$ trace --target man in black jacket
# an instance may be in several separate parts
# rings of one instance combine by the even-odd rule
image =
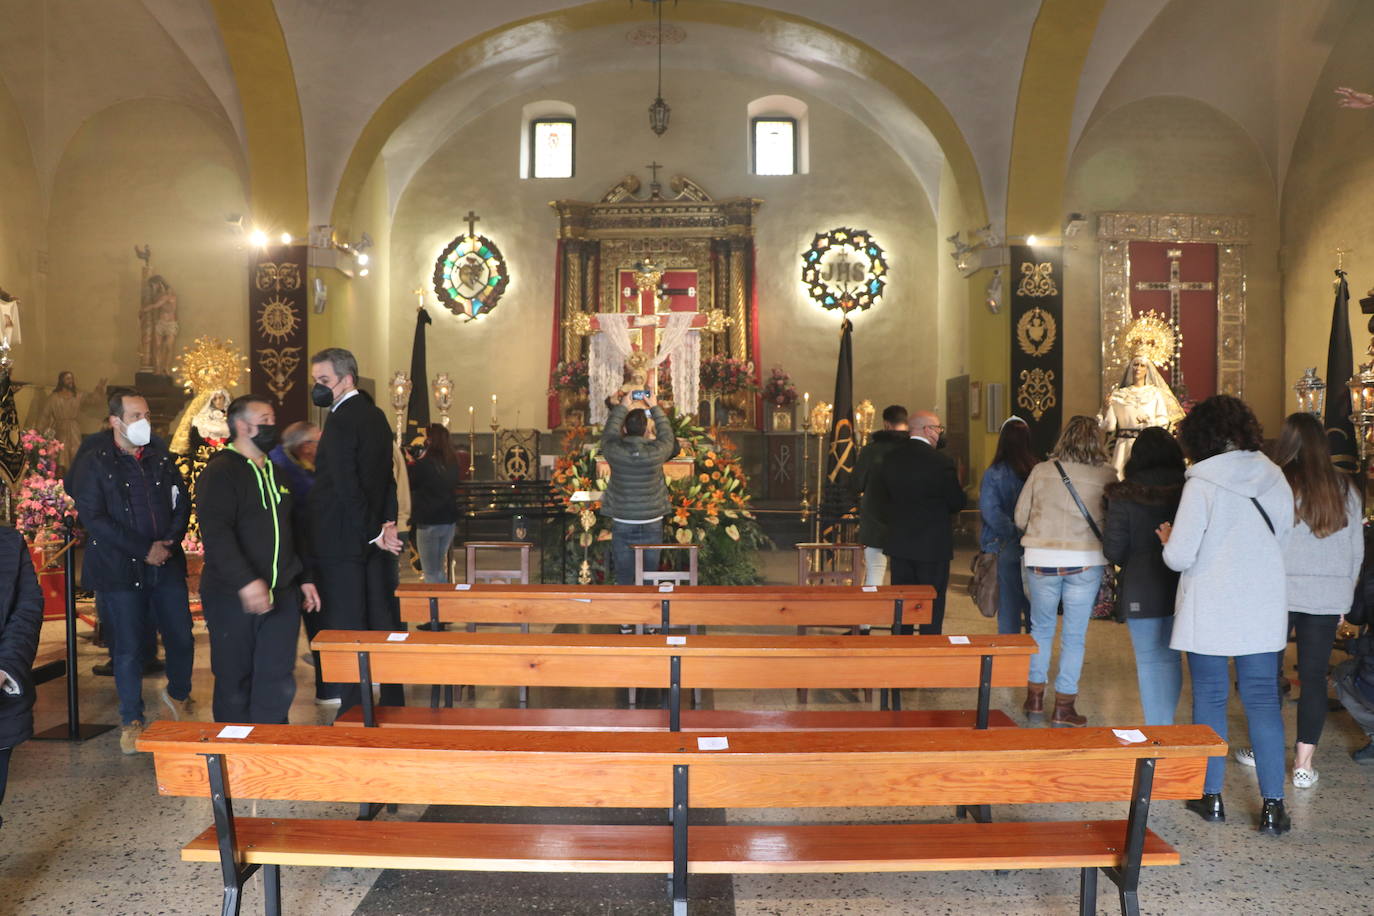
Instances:
[[[967,498],[959,482],[954,462],[938,450],[943,444],[944,428],[935,412],[919,411],[910,418],[910,438],[886,456],[873,484],[875,502],[886,530],[884,551],[890,559],[892,584],[928,584],[937,590],[930,623],[919,626],[922,634],[941,634],[946,592],[953,553],[952,515],[965,507]]]
[[[864,586],[879,586],[884,584],[888,563],[883,550],[885,533],[873,483],[885,457],[898,446],[909,440],[908,413],[904,406],[894,404],[885,408],[882,413],[883,429],[876,432],[858,455],[852,480],[854,488],[861,495],[858,539],[864,546],[865,575]]]
[[[43,612],[43,598],[25,541],[19,532],[11,528],[0,528],[0,803],[4,800],[10,758],[14,747],[31,737],[36,686],[32,677],[32,666],[38,644]]]
[[[401,626],[394,591],[398,576],[395,556],[402,550],[397,528],[397,494],[393,466],[391,425],[383,411],[357,386],[358,365],[351,351],[331,347],[312,356],[312,403],[330,410],[317,450],[315,482],[310,495],[310,549],[317,565],[315,582],[320,593],[322,622],[326,629],[400,630]],[[340,685],[340,714],[361,701],[357,683]],[[382,704],[403,705],[405,696],[400,685],[383,685]]]
[[[127,390],[111,392],[108,403],[110,429],[81,458],[81,465],[70,481],[80,520],[89,535],[83,562],[82,585],[97,592],[108,622],[122,727],[121,751],[132,755],[144,725],[142,679],[147,632],[154,627],[161,633],[165,651],[167,683],[160,696],[175,720],[189,718],[195,710],[190,694],[194,650],[186,582],[186,565],[181,543],[188,527],[190,503],[183,480],[163,442],[151,434],[148,403],[141,395]]]
[[[226,413],[233,443],[212,456],[197,482],[196,507],[206,556],[200,592],[210,636],[214,689],[213,710],[215,721],[285,724],[295,691],[294,667],[301,612],[316,613],[321,605],[317,591],[306,578],[292,519],[292,496],[266,455],[277,443],[275,416],[270,401],[250,394],[233,400]]]

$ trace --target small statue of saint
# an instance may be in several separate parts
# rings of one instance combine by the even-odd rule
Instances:
[[[60,441],[63,446],[56,463],[60,471],[65,471],[73,460],[80,445],[83,433],[80,424],[80,411],[93,400],[104,396],[106,388],[106,379],[102,378],[94,390],[83,393],[78,392],[72,371],[61,371],[57,378],[56,386],[46,400],[39,426],[45,434]]]
[[[157,375],[170,376],[179,329],[177,296],[163,275],[152,273],[150,264],[151,248],[146,244],[142,248],[135,246],[135,254],[143,262],[140,319],[141,340],[140,347],[140,372],[151,372]]]
[[[1123,472],[1135,440],[1143,429],[1153,426],[1171,429],[1185,416],[1181,405],[1153,362],[1146,355],[1138,354],[1128,363],[1119,386],[1112,391],[1099,418],[1100,426],[1109,436],[1109,443],[1112,447],[1112,463],[1120,476]]]
[[[651,359],[643,350],[635,349],[628,356],[625,363],[625,370],[628,378],[619,389],[621,394],[628,394],[634,391],[648,389],[648,375]]]

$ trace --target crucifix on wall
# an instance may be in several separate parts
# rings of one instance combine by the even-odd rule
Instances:
[[[1216,393],[1216,285],[1217,263],[1215,246],[1203,244],[1178,245],[1150,242],[1132,242],[1130,248],[1132,287],[1131,305],[1136,314],[1159,309],[1161,294],[1168,295],[1168,314],[1176,330],[1173,359],[1169,370],[1162,370],[1179,400],[1202,399]],[[1167,280],[1135,280],[1136,276],[1153,274],[1162,267],[1161,260],[1167,261]],[[1187,372],[1192,374],[1192,390],[1185,380]],[[1185,255],[1190,263],[1185,271]],[[1185,340],[1192,344],[1185,348]]]

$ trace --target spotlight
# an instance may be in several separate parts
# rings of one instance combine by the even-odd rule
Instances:
[[[292,235],[288,232],[282,232],[280,236],[280,240],[282,245],[290,245],[292,242]]]
[[[1027,245],[1033,247],[1038,244],[1038,238],[1035,234],[1031,234],[1026,237],[1025,241]]]
[[[369,262],[369,256],[365,253],[359,252],[356,256],[356,262],[361,266],[366,266]]]
[[[369,268],[364,267],[359,270],[358,275],[361,277],[365,277],[369,275]]]
[[[259,229],[254,229],[250,235],[250,241],[255,247],[264,248],[268,245],[268,241],[266,233]]]

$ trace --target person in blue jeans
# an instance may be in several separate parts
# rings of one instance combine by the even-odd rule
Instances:
[[[120,746],[125,755],[136,753],[136,742],[145,725],[142,681],[148,630],[157,628],[165,648],[167,683],[160,697],[174,719],[189,719],[196,709],[190,696],[194,649],[182,541],[187,531],[191,502],[182,476],[162,441],[152,435],[147,400],[126,388],[111,392],[108,403],[110,430],[100,434],[73,480],[73,494],[81,524],[90,533],[82,570],[83,586],[96,591],[107,614],[122,728]]]
[[[634,545],[662,543],[664,517],[669,513],[670,503],[663,466],[676,452],[676,442],[671,423],[651,392],[638,408],[632,410],[626,405],[627,394],[615,395],[602,435],[602,453],[610,466],[610,476],[601,501],[600,514],[611,520],[611,541],[614,582],[619,585],[633,585],[635,581]],[[658,551],[645,551],[644,561],[647,569],[657,569]],[[649,418],[654,422],[654,438],[646,437]]]
[[[1234,396],[1216,395],[1196,405],[1180,425],[1178,435],[1186,455],[1192,460],[1174,522],[1159,527],[1164,563],[1181,573],[1170,648],[1186,653],[1192,681],[1194,723],[1209,726],[1225,741],[1228,736],[1227,710],[1230,687],[1228,661],[1233,661],[1252,745],[1262,801],[1259,832],[1273,836],[1287,832],[1292,826],[1284,805],[1284,733],[1276,671],[1286,643],[1289,624],[1284,544],[1294,526],[1293,492],[1282,471],[1261,452],[1262,430],[1250,408]],[[1222,796],[1226,757],[1213,757],[1208,762],[1202,798],[1186,801],[1187,808],[1212,823],[1226,820]]]
[[[412,509],[411,518],[414,527],[424,581],[428,583],[444,583],[448,581],[447,570],[448,557],[453,542],[458,513],[456,494],[461,478],[461,467],[448,430],[435,422],[427,427],[425,449],[409,470]]]
[[[1161,524],[1173,521],[1185,482],[1185,462],[1178,441],[1162,427],[1150,427],[1140,431],[1124,469],[1125,479],[1106,488],[1108,507],[1104,532],[1104,555],[1121,568],[1118,589],[1118,612],[1126,621],[1134,651],[1141,702],[1145,725],[1173,725],[1182,685],[1182,663],[1180,654],[1169,646],[1179,574],[1165,565],[1156,531]]]
[[[1030,604],[1026,594],[1023,573],[1023,550],[1013,516],[1016,504],[1026,480],[1036,463],[1028,426],[1023,419],[1012,415],[1002,425],[993,461],[982,478],[979,495],[980,527],[980,550],[997,555],[998,613],[998,634],[1014,634],[1031,631]]]
[[[1049,459],[1034,467],[1017,501],[1014,518],[1022,536],[1031,606],[1031,633],[1039,649],[1031,659],[1024,712],[1032,722],[1044,717],[1044,695],[1049,673],[1059,607],[1063,607],[1059,668],[1055,683],[1055,706],[1050,722],[1051,726],[1085,726],[1088,720],[1076,711],[1079,678],[1085,652],[1087,627],[1106,566],[1100,538],[1104,488],[1117,477],[1109,465],[1095,418],[1080,415],[1069,419]]]

